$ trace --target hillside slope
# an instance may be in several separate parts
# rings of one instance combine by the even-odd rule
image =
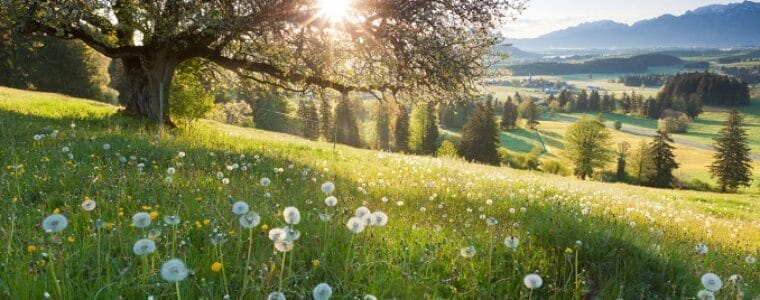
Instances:
[[[350,299],[372,293],[379,298],[420,299],[552,298],[567,299],[581,292],[608,298],[694,297],[701,288],[699,277],[709,271],[723,277],[724,287],[717,295],[728,298],[740,289],[749,298],[760,294],[760,265],[744,262],[760,255],[760,202],[757,195],[730,195],[662,190],[591,182],[454,161],[370,151],[303,140],[296,137],[204,121],[170,132],[116,115],[116,107],[61,96],[0,88],[0,136],[6,145],[0,149],[0,235],[9,242],[1,252],[0,294],[11,299],[41,298],[44,292],[68,298],[144,298],[148,296],[193,298],[252,297],[259,299],[278,289],[291,299],[306,298],[320,281],[332,286],[334,299]],[[268,229],[286,225],[282,217],[285,206],[296,206],[302,219],[293,226],[301,234],[285,257],[273,249]],[[352,234],[345,225],[361,205],[388,214],[388,225],[367,227],[362,233]],[[163,281],[158,268],[172,256],[183,260],[193,274],[176,285]],[[231,204],[244,200],[261,218],[261,225],[251,230],[240,227]],[[56,211],[70,222],[61,232],[46,234],[40,225],[43,219]],[[132,246],[140,237],[154,239],[158,250],[145,258],[134,255]],[[320,186],[327,181],[335,182],[336,207],[325,207]],[[133,227],[132,215],[139,212],[151,213],[154,219],[146,229]],[[543,279],[542,287],[531,291],[523,285],[523,275],[537,272]],[[165,226],[164,216],[178,215],[183,222]],[[727,280],[734,273],[744,277],[737,287]],[[511,236],[520,241],[513,250],[504,243]],[[83,209],[86,199],[95,200],[95,209]],[[706,244],[707,254],[695,253],[697,244]]]

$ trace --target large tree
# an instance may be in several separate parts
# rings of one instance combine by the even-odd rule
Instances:
[[[601,121],[596,118],[584,117],[567,128],[565,135],[565,155],[574,163],[574,174],[583,180],[593,175],[595,169],[603,168],[613,157],[614,153],[610,148],[611,136],[609,131]]]
[[[432,101],[425,103],[419,103],[412,112],[411,117],[409,130],[408,147],[410,151],[421,154],[431,154],[435,153],[438,147],[437,142],[439,136],[438,125],[436,118],[435,105]]]
[[[503,106],[501,119],[500,126],[502,130],[511,130],[516,128],[516,122],[518,117],[517,106],[512,102],[512,98],[510,96]]]
[[[714,155],[715,160],[710,167],[710,171],[713,177],[717,177],[722,191],[734,190],[740,186],[749,186],[749,182],[752,180],[751,175],[752,165],[751,150],[748,144],[748,137],[746,131],[743,127],[743,118],[736,110],[732,110],[729,115],[727,120],[726,127],[722,129],[719,136],[715,138],[715,144],[716,152]]]
[[[673,141],[670,137],[667,132],[662,131],[658,131],[650,145],[650,154],[652,158],[654,169],[653,174],[649,180],[650,185],[657,187],[669,187],[674,180],[673,170],[678,168],[679,164],[675,160],[675,156],[673,152],[674,146],[672,145]]]
[[[504,21],[524,7],[524,0],[453,0],[427,1],[369,0],[348,2],[349,7],[336,8],[326,0],[289,0],[243,1],[239,0],[179,1],[110,0],[88,1],[0,0],[0,25],[12,26],[22,33],[38,33],[65,39],[78,39],[103,55],[122,60],[124,84],[119,97],[127,113],[171,123],[168,114],[168,95],[177,64],[192,58],[203,58],[253,81],[292,90],[303,91],[314,88],[328,88],[343,93],[355,91],[372,93],[382,100],[386,94],[395,95],[401,93],[448,94],[475,91],[477,78],[484,74],[488,54],[499,40],[496,33]],[[334,9],[345,9],[345,14],[339,16]]]
[[[470,114],[462,130],[462,138],[458,150],[459,154],[468,161],[474,161],[487,164],[496,165],[500,164],[500,158],[497,149],[499,142],[499,130],[497,126],[493,109],[490,101],[483,103],[478,103],[478,109]]]
[[[409,126],[409,115],[405,106],[403,105],[399,105],[397,114],[394,120],[394,142],[396,150],[401,152],[405,152],[408,150]]]

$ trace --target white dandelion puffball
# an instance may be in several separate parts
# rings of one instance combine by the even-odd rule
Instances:
[[[179,216],[173,215],[166,215],[165,217],[164,215],[164,220],[165,224],[173,226],[178,224],[181,222],[181,218]]]
[[[236,201],[232,206],[232,210],[233,214],[240,216],[245,214],[249,212],[249,206],[246,202],[242,201]]]
[[[365,221],[361,219],[356,217],[351,217],[348,221],[346,225],[347,228],[354,233],[360,233],[364,230],[366,225]]]
[[[284,219],[286,223],[294,225],[299,223],[301,218],[300,213],[298,209],[294,207],[286,207],[283,212]]]
[[[102,148],[105,150],[109,150],[111,147],[111,145],[107,143],[105,144],[103,144]]]
[[[507,237],[504,241],[504,245],[505,243],[506,247],[512,250],[516,250],[519,245],[519,240],[518,238],[514,236],[509,236],[511,237]]]
[[[81,205],[81,208],[85,211],[89,211],[87,212],[94,210],[96,206],[96,202],[94,200],[88,199],[84,201],[83,201]]]
[[[170,175],[174,175],[176,173],[176,169],[172,167],[169,167],[167,170],[167,174]]]
[[[371,294],[367,294],[361,299],[364,300],[377,300],[377,297]]]
[[[141,239],[137,241],[136,241],[133,247],[133,252],[138,256],[143,256],[148,255],[152,253],[156,250],[156,245],[154,241],[149,239]]]
[[[752,257],[754,256],[749,255],[745,257],[745,262],[748,264],[754,264],[756,262],[756,258]]]
[[[732,283],[736,283],[742,279],[742,276],[738,274],[734,274],[730,276],[728,280]]]
[[[701,282],[706,289],[713,292],[717,291],[721,289],[723,284],[721,280],[716,274],[712,273],[705,273],[701,278]]]
[[[326,194],[331,194],[333,193],[335,189],[335,184],[329,181],[324,183],[321,186],[321,191]]]
[[[281,228],[274,228],[269,231],[268,235],[269,239],[275,242],[287,240],[287,232],[285,229]]]
[[[42,225],[45,232],[50,233],[54,233],[59,232],[63,230],[67,227],[68,223],[67,218],[62,215],[58,214],[54,214],[49,216],[44,219]]]
[[[160,272],[161,277],[165,280],[169,282],[176,282],[184,280],[187,277],[188,273],[186,266],[182,260],[175,258],[165,262],[161,267]]]
[[[460,251],[460,255],[465,258],[473,258],[476,253],[477,252],[474,246],[466,246],[468,247],[461,248]]]
[[[698,254],[703,255],[707,253],[708,251],[708,247],[705,245],[700,243],[695,246],[695,250]]]
[[[282,252],[287,252],[293,249],[294,243],[291,241],[285,240],[283,241],[278,241],[274,243],[274,246],[277,251]]]
[[[358,208],[355,211],[355,216],[361,219],[362,219],[366,218],[364,217],[371,214],[371,211],[366,207],[363,206]]]
[[[371,225],[374,226],[379,226],[381,227],[386,225],[388,221],[388,217],[385,213],[381,211],[378,211],[371,214]]]
[[[537,289],[541,287],[543,283],[542,279],[539,275],[535,274],[529,274],[524,277],[523,282],[525,286],[529,289]]]
[[[324,202],[326,206],[331,207],[335,207],[333,206],[337,205],[337,201],[338,201],[336,197],[334,196],[330,196],[326,198],[325,198]]]
[[[301,235],[301,232],[294,228],[290,227],[289,228],[285,228],[286,233],[286,237],[285,240],[290,241],[294,241],[299,239]]]
[[[264,177],[260,179],[260,185],[266,187],[270,185],[271,184],[271,180],[269,178],[265,177]]]
[[[230,182],[229,178],[223,178],[222,180],[222,184],[224,185],[228,185]]]
[[[187,154],[183,151],[181,151],[178,153],[178,157],[180,158],[184,158],[186,155]]]
[[[488,217],[486,220],[487,225],[491,226],[496,225],[499,223],[497,219],[492,217]]]
[[[62,149],[62,152],[67,153],[70,151],[70,148],[66,146],[65,145]]]
[[[708,290],[700,290],[697,295],[697,298],[700,300],[715,300],[715,297],[713,292]]]
[[[323,283],[319,283],[313,290],[313,294],[312,292],[313,298],[315,300],[325,300],[329,299],[332,295],[332,289],[329,284]]]
[[[139,212],[135,214],[134,214],[132,218],[133,225],[138,228],[145,228],[149,226],[151,222],[151,218],[149,213],[145,212]]]
[[[260,217],[257,213],[253,212],[248,212],[247,214],[240,216],[239,220],[239,224],[244,228],[249,229],[256,227],[260,222]]]
[[[285,295],[281,292],[272,292],[267,296],[267,300],[286,300],[286,299]]]

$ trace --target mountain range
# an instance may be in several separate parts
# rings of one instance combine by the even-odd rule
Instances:
[[[695,9],[678,16],[667,14],[656,18],[640,21],[630,25],[609,20],[605,20],[585,23],[529,39],[512,39],[506,41],[518,48],[529,51],[543,51],[555,49],[665,48],[677,47],[682,48],[689,47],[712,48],[737,47],[760,45],[760,2],[744,1],[745,2],[722,5],[711,5]]]

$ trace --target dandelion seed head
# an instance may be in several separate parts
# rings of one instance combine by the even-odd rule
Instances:
[[[463,257],[468,259],[474,257],[477,252],[477,251],[474,246],[468,246],[460,249],[460,255]]]
[[[543,283],[543,279],[538,275],[536,274],[529,274],[524,277],[523,282],[525,286],[529,289],[537,289],[541,287]]]
[[[324,182],[321,186],[321,191],[326,194],[331,194],[334,192],[335,188],[335,186],[333,182],[327,181],[328,182]]]
[[[286,300],[286,299],[285,295],[281,292],[272,292],[267,296],[267,300]]]
[[[245,214],[249,212],[249,206],[246,202],[242,201],[238,201],[234,203],[233,202],[232,209],[233,214],[240,216]]]
[[[366,223],[365,221],[357,217],[351,217],[346,224],[346,226],[351,232],[356,233],[360,233],[365,229]]]
[[[249,212],[244,215],[241,215],[239,219],[239,224],[244,228],[248,229],[256,227],[260,222],[260,217],[257,213],[253,212]]]
[[[325,300],[329,299],[332,295],[333,292],[331,287],[328,284],[324,283],[320,283],[313,289],[313,293],[312,293],[314,300]]]
[[[175,258],[167,261],[162,264],[160,271],[160,276],[165,280],[169,282],[176,282],[184,280],[188,276],[188,271],[184,262],[179,259]]]
[[[334,196],[328,196],[324,201],[325,205],[329,207],[334,207],[336,204],[337,206],[337,201],[338,201],[336,197]]]
[[[149,226],[151,222],[151,217],[149,213],[145,212],[138,212],[132,216],[132,222],[135,227],[140,228],[145,228]]]
[[[301,218],[299,210],[295,207],[290,206],[292,207],[286,207],[283,212],[283,216],[286,223],[293,225],[297,224],[299,223]]]
[[[44,219],[42,224],[44,229],[46,233],[54,233],[59,232],[65,229],[68,224],[68,220],[63,215],[57,214],[52,214]]]
[[[721,289],[723,284],[721,280],[716,274],[712,273],[704,273],[701,278],[701,282],[706,289],[713,292],[717,291]]]
[[[89,212],[95,209],[96,205],[96,203],[95,201],[90,199],[87,199],[82,202],[81,207],[83,210]]]
[[[152,253],[156,250],[156,245],[154,241],[149,239],[141,239],[137,241],[136,241],[134,245],[133,246],[133,251],[135,255],[139,256],[143,256],[148,255]]]

